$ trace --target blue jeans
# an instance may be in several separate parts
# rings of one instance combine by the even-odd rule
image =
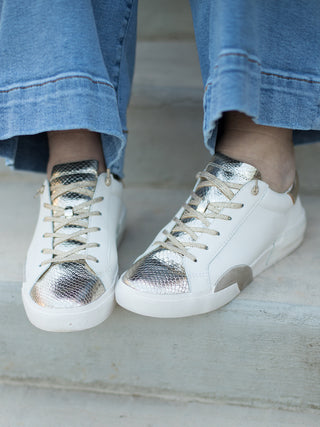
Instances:
[[[123,177],[123,161],[126,142],[126,112],[130,96],[134,65],[137,15],[137,0],[29,0],[0,0],[0,155],[6,157],[8,164],[18,169],[45,171],[48,157],[47,131],[84,128],[101,133],[106,163],[113,173]],[[252,117],[256,123],[294,129],[295,142],[310,142],[320,140],[320,0],[228,0],[190,0],[204,86],[204,141],[210,152],[214,152],[218,121],[224,111],[238,110]]]

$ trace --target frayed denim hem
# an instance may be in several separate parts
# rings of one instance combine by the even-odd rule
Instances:
[[[205,144],[212,155],[214,153],[217,131],[217,124],[223,113],[227,111],[240,111],[251,117],[257,124],[294,129],[294,142],[297,144],[320,141],[320,110],[319,106],[320,92],[320,80],[318,76],[300,75],[272,70],[263,70],[259,59],[242,51],[224,51],[219,56],[218,62],[213,71],[206,85],[203,104],[204,108],[204,116],[203,131]]]

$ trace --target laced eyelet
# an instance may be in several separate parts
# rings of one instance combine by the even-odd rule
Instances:
[[[255,184],[252,188],[251,191],[252,195],[256,196],[257,194],[258,196],[259,190],[258,182],[256,179]]]
[[[192,261],[195,263],[197,263],[199,261],[196,259]]]
[[[45,193],[44,192],[45,188],[44,183],[38,190],[34,196],[35,199],[38,195]]]
[[[203,249],[207,250],[210,248],[206,245],[207,246]]]
[[[110,169],[107,169],[106,174],[105,184],[106,186],[110,186],[112,181],[112,179]]]

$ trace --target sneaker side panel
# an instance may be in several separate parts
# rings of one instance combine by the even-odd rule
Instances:
[[[226,272],[233,268],[248,266],[252,271],[252,277],[254,277],[293,251],[301,242],[305,232],[306,224],[305,213],[299,198],[294,205],[292,199],[287,195],[276,193],[268,188],[261,199],[254,207],[250,209],[250,202],[246,212],[230,235],[226,236],[226,241],[225,246],[218,251],[210,263],[209,272],[210,287],[212,291]],[[250,192],[242,200],[250,200]],[[236,196],[241,198],[241,193]],[[286,244],[283,239],[287,239]]]
[[[41,262],[50,258],[51,256],[47,254],[42,254],[42,249],[47,248],[52,249],[52,239],[43,237],[45,233],[52,233],[52,222],[48,221],[44,221],[44,217],[49,217],[53,214],[50,210],[44,207],[45,203],[51,204],[50,195],[49,184],[46,179],[42,187],[43,191],[40,195],[40,207],[38,219],[32,239],[27,253],[24,278],[24,286],[28,286],[29,292],[33,285],[49,267],[49,263],[43,266],[40,266]]]
[[[97,247],[90,248],[89,253],[96,258],[99,262],[92,261],[88,260],[87,263],[102,281],[108,293],[113,288],[117,279],[118,269],[117,241],[119,233],[123,232],[124,224],[126,213],[125,207],[123,201],[123,184],[112,178],[111,186],[106,187],[104,180],[104,176],[100,176],[98,180],[94,198],[103,197],[102,201],[93,205],[92,211],[100,211],[102,215],[91,216],[89,220],[89,228],[93,227],[97,227],[99,231],[93,232],[88,234],[88,243],[98,243]]]

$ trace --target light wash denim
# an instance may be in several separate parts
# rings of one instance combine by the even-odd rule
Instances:
[[[126,142],[126,112],[130,96],[134,64],[137,20],[137,0],[0,0],[0,155],[6,157],[8,164],[18,169],[45,171],[48,155],[46,131],[53,130],[85,128],[101,133],[106,162],[113,173],[123,177],[123,161]],[[241,111],[254,118],[256,123],[295,129],[295,142],[320,141],[320,0],[190,0],[204,85],[204,141],[212,154],[214,150],[218,121],[224,111],[235,110]]]

